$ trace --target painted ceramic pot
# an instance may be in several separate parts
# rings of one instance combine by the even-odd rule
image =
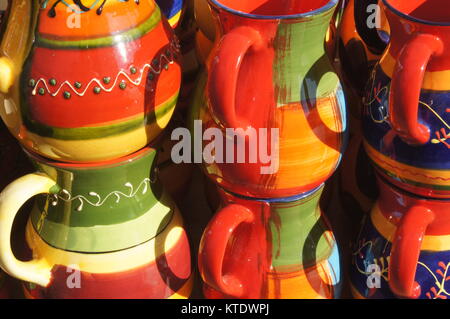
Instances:
[[[449,60],[450,52],[446,47],[450,40],[450,10],[442,0],[410,1],[384,0],[383,4],[391,29],[391,44],[373,72],[367,90],[364,103],[363,123],[366,151],[378,169],[391,178],[395,184],[414,193],[430,197],[450,197],[450,146],[447,140],[450,128],[448,120],[450,111],[448,104],[450,97],[448,93],[448,76],[450,68]]]
[[[380,23],[379,28],[370,28],[368,22],[373,23],[377,21],[373,19],[374,11],[370,8],[378,4],[379,0],[350,0],[347,4],[344,11],[338,31],[339,35],[339,50],[338,52],[344,80],[346,85],[353,91],[352,93],[361,98],[365,89],[365,85],[370,77],[370,73],[374,66],[379,60],[386,47],[389,40],[389,26],[385,16],[380,9]]]
[[[210,0],[216,20],[220,23],[220,35],[216,40],[206,72],[199,81],[191,118],[201,120],[203,132],[216,132],[220,130],[225,137],[230,128],[236,135],[214,141],[216,146],[228,144],[221,160],[217,155],[213,161],[205,161],[204,167],[207,175],[224,188],[246,196],[265,198],[293,196],[320,186],[335,170],[339,163],[346,136],[346,116],[344,95],[338,78],[333,69],[324,49],[324,39],[338,0],[300,2],[293,8],[286,6],[284,1],[260,0],[242,2]],[[244,161],[234,158],[230,161],[225,157],[243,153],[246,157]],[[266,161],[266,155],[272,155],[272,160]],[[204,141],[204,148],[212,142]],[[253,157],[245,154],[253,152]]]
[[[352,260],[351,278],[353,294],[358,298],[392,298],[396,297],[409,298],[440,299],[448,298],[450,291],[450,281],[448,275],[450,267],[450,220],[448,216],[450,209],[450,201],[442,200],[421,198],[403,191],[380,179],[380,197],[362,229],[355,245]]]
[[[204,231],[199,250],[199,270],[205,284],[204,295],[208,298],[284,298],[338,298],[340,289],[341,277],[338,248],[333,235],[319,207],[319,199],[322,192],[322,187],[308,194],[291,198],[268,201],[245,198],[220,190],[223,208],[217,212]]]
[[[175,29],[178,25],[181,19],[184,6],[184,1],[182,0],[155,0],[155,1],[162,11],[167,19],[171,27]]]
[[[156,137],[168,123],[176,105],[181,79],[178,44],[172,30],[153,0],[140,1],[92,0],[88,1],[74,0],[70,1],[52,0],[44,1],[14,0],[9,13],[8,26],[2,40],[4,50],[0,59],[0,90],[3,94],[4,106],[0,108],[0,114],[11,131],[26,148],[52,159],[74,162],[92,162],[113,159],[130,154],[142,148]],[[25,46],[28,36],[36,40]]]
[[[25,296],[35,298],[187,298],[191,290],[191,261],[189,244],[178,209],[154,177],[156,151],[151,148],[145,148],[135,154],[116,160],[93,164],[67,164],[49,161],[29,153],[39,172],[24,176],[6,187],[0,197],[0,265],[10,275],[25,282]],[[17,260],[11,250],[11,229],[17,211],[26,200],[38,193],[26,227],[26,240],[31,251],[32,261],[23,263]]]

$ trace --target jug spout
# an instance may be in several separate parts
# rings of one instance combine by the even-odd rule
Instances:
[[[9,9],[7,24],[0,46],[0,92],[4,94],[8,94],[10,89],[20,74],[22,63],[31,44],[29,40],[31,23],[33,22],[32,16],[33,8],[36,4],[37,1],[23,0],[10,0],[8,9]]]

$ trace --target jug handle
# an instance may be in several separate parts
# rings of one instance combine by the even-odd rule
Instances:
[[[391,251],[389,266],[389,284],[391,289],[397,296],[407,298],[418,298],[422,292],[419,284],[415,280],[416,271],[424,235],[428,226],[434,219],[434,214],[430,209],[419,206],[415,206],[408,211],[402,218],[396,231]]]
[[[235,204],[231,204],[219,211],[213,218],[208,225],[201,240],[198,260],[200,273],[204,282],[210,286],[227,295],[237,298],[241,298],[245,292],[245,288],[237,277],[232,274],[223,274],[222,267],[228,244],[232,235],[241,223],[252,223],[255,217],[252,211],[241,205]]]
[[[422,145],[427,143],[430,137],[430,132],[429,128],[418,121],[418,111],[420,100],[420,94],[426,68],[431,56],[443,54],[443,42],[438,37],[426,34],[416,34],[403,48],[397,61],[394,70],[392,78],[389,100],[389,119],[392,127],[402,140],[411,145]]]
[[[45,287],[50,283],[51,277],[51,266],[43,259],[35,259],[25,262],[19,261],[14,255],[11,248],[11,232],[14,220],[21,206],[29,199],[38,194],[47,193],[56,193],[58,187],[53,179],[38,173],[32,173],[24,176],[16,180],[7,186],[0,194],[0,267],[7,273],[13,277]]]
[[[372,13],[367,9],[371,5],[376,5],[378,10],[382,10],[379,4],[379,0],[354,0],[354,18],[356,30],[358,34],[367,46],[374,54],[381,55],[387,47],[387,43],[380,38],[377,28],[369,28],[367,23],[369,17]]]
[[[7,25],[0,44],[0,92],[7,94],[17,78],[21,72],[22,64],[31,45],[31,41],[29,40],[31,25],[34,21],[34,17],[32,15],[33,8],[36,4],[36,1],[24,0],[9,0],[8,14],[6,23]]]
[[[225,127],[234,128],[245,127],[244,123],[239,123],[236,114],[235,101],[238,78],[241,64],[247,52],[252,48],[256,50],[262,47],[262,37],[258,31],[248,26],[242,26],[234,29],[222,37],[216,55],[212,56],[208,79],[207,88],[210,104],[211,112]]]

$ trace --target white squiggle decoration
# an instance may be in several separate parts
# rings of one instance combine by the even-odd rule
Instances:
[[[32,91],[32,96],[36,95],[39,88],[39,84],[42,83],[46,89],[47,93],[54,97],[58,95],[65,85],[69,86],[74,93],[81,97],[84,96],[94,82],[95,83],[102,88],[101,89],[109,93],[115,88],[118,83],[119,79],[122,74],[128,81],[138,87],[141,84],[144,77],[144,73],[146,69],[150,69],[150,71],[157,75],[161,74],[163,67],[164,69],[163,59],[169,64],[173,64],[174,62],[173,58],[168,58],[163,52],[159,58],[159,65],[157,70],[152,65],[153,61],[149,64],[145,64],[141,69],[139,78],[136,80],[131,79],[129,75],[125,71],[121,70],[117,75],[114,82],[111,87],[107,88],[102,84],[101,80],[95,78],[90,81],[82,92],[78,92],[76,88],[68,81],[64,81],[54,93],[51,93],[47,82],[44,78],[40,78],[36,83]],[[170,49],[178,53],[179,51],[179,44],[175,41],[170,42]],[[171,52],[173,57],[174,52]]]
[[[78,200],[80,205],[76,208],[79,213],[83,210],[85,203],[95,207],[99,207],[103,205],[109,198],[115,196],[115,202],[119,203],[122,197],[131,198],[137,195],[137,194],[142,187],[142,194],[144,195],[148,190],[149,184],[154,182],[149,178],[145,178],[139,185],[135,190],[131,183],[127,182],[125,185],[129,190],[129,194],[126,194],[120,191],[114,191],[110,193],[102,200],[101,196],[95,192],[89,192],[89,196],[94,197],[90,200],[84,196],[80,195],[74,197],[65,189],[61,190],[59,194],[53,196],[52,206],[56,206],[59,200],[66,202],[72,202]]]

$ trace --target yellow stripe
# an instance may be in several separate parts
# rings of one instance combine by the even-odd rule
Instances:
[[[47,262],[50,266],[57,265],[68,266],[73,265],[77,265],[78,269],[85,272],[94,273],[112,273],[124,271],[149,264],[155,261],[156,257],[155,252],[161,252],[168,251],[174,247],[185,234],[181,215],[177,210],[171,222],[161,234],[154,239],[143,244],[132,248],[116,252],[97,254],[86,254],[69,252],[52,247],[45,243],[35,231],[30,222],[28,222],[26,233],[27,242],[33,251],[33,255],[37,259],[41,258]],[[163,238],[165,242],[160,242]]]
[[[125,156],[134,152],[148,144],[148,141],[155,139],[169,123],[175,108],[175,107],[160,118],[150,124],[122,134],[103,138],[86,140],[60,140],[52,138],[44,137],[28,132],[26,133],[27,137],[21,142],[33,151],[50,158],[63,161],[92,162],[107,160]],[[127,148],[122,147],[126,144]]]
[[[450,90],[450,69],[445,71],[425,72],[424,81],[423,79],[422,89],[426,90],[441,91],[446,91]],[[387,51],[380,61],[381,67],[383,71],[388,77],[392,78],[397,60],[392,57]]]
[[[361,295],[354,285],[350,283],[351,292],[355,300],[356,299],[369,299]]]
[[[169,23],[172,28],[178,27],[177,26],[181,16],[181,9],[177,14],[168,20]]]
[[[379,233],[387,240],[391,242],[394,237],[397,227],[383,215],[377,202],[374,207],[371,214],[371,219],[374,226]],[[428,235],[424,237],[421,248],[422,251],[450,251],[450,235],[435,236]]]
[[[268,299],[330,299],[334,298],[332,288],[329,287],[333,285],[333,279],[331,278],[328,260],[326,260],[313,267],[315,270],[308,269],[308,274],[303,270],[293,273],[268,273]],[[312,281],[316,284],[324,283],[318,287],[313,287],[310,282]]]
[[[192,292],[194,279],[194,275],[191,275],[190,279],[186,282],[181,289],[172,295],[173,296],[168,297],[168,299],[188,299],[190,296]]]
[[[407,165],[393,160],[377,151],[365,141],[364,144],[367,152],[369,156],[378,166],[387,171],[402,179],[418,183],[430,185],[450,186],[450,171],[442,170],[425,169]]]

